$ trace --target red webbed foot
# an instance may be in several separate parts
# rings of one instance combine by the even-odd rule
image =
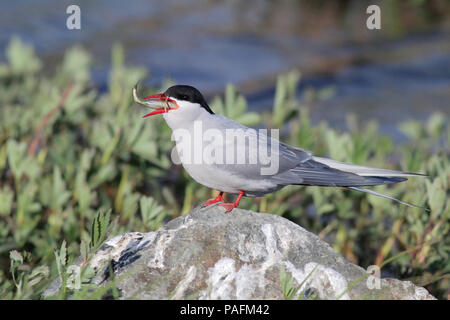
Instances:
[[[226,212],[231,212],[234,208],[238,207],[239,203],[241,199],[244,194],[244,191],[241,190],[235,202],[231,203],[223,203],[217,204],[220,206],[224,208],[225,208]]]
[[[208,201],[205,202],[200,206],[204,207],[214,204],[218,202],[224,201],[223,197],[221,196],[223,196],[223,192],[220,192],[218,196],[216,198],[208,200]]]
[[[230,212],[235,208],[238,206],[234,203],[220,203],[219,206],[220,206],[224,208],[225,208],[226,212]]]

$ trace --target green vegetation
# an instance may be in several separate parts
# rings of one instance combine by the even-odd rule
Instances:
[[[145,69],[125,67],[123,49],[119,46],[113,47],[111,72],[106,93],[99,93],[90,80],[91,56],[80,48],[70,49],[52,74],[43,68],[43,63],[33,54],[33,50],[15,38],[6,50],[6,62],[0,65],[0,297],[4,299],[38,298],[50,281],[58,277],[66,284],[70,282],[66,269],[79,256],[86,261],[104,239],[128,231],[148,231],[157,229],[166,221],[185,213],[214,194],[188,177],[182,168],[171,163],[170,154],[173,144],[170,140],[170,131],[160,116],[142,120],[143,109],[132,102],[131,88],[146,75]],[[263,125],[271,128],[286,125],[291,129],[281,140],[311,150],[317,155],[326,155],[340,161],[428,174],[428,179],[415,178],[391,187],[382,186],[374,188],[405,201],[430,208],[430,212],[401,205],[385,199],[342,189],[292,186],[262,198],[241,200],[242,208],[282,215],[323,238],[348,259],[364,267],[391,261],[383,268],[393,276],[426,286],[436,297],[446,298],[450,292],[449,182],[450,174],[449,149],[450,129],[447,118],[440,114],[433,114],[426,122],[409,121],[398,125],[410,140],[398,147],[386,136],[380,135],[374,122],[361,126],[353,115],[348,117],[349,133],[343,133],[330,128],[325,122],[313,127],[308,118],[308,106],[316,99],[321,99],[330,94],[329,90],[318,91],[306,90],[300,102],[295,99],[295,89],[301,75],[292,72],[279,77],[273,110],[260,113],[246,112],[246,100],[230,85],[226,88],[224,98],[215,98],[211,104],[214,110],[248,125]],[[75,291],[67,284],[56,297],[97,298],[107,291],[114,297],[117,293],[112,286],[95,295],[85,287],[80,291]],[[284,274],[285,295],[290,298],[296,296],[296,289],[290,290],[291,283]],[[92,271],[83,266],[82,279],[92,277]]]
[[[281,288],[283,295],[286,300],[291,300],[296,298],[299,300],[307,299],[308,300],[313,300],[317,298],[317,292],[311,292],[312,290],[308,288],[303,288],[307,282],[311,277],[315,271],[318,265],[315,266],[311,272],[309,272],[301,282],[296,286],[294,286],[294,279],[292,275],[285,270],[284,266],[281,267],[280,274],[280,280]]]

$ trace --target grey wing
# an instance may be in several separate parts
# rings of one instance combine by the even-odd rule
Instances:
[[[278,141],[278,140],[256,130],[252,129],[225,117],[219,116],[220,118],[220,125],[227,129],[240,129],[245,131],[247,135],[253,137],[258,143],[251,144],[248,139],[243,143],[237,143],[232,139],[227,139],[223,145],[223,153],[226,154],[233,148],[234,154],[245,155],[245,164],[236,164],[237,161],[229,163],[226,160],[224,164],[213,163],[215,169],[224,171],[230,174],[254,180],[259,179],[266,179],[280,173],[294,168],[303,162],[313,158],[310,151],[288,145]],[[271,162],[276,162],[277,169],[275,174],[267,175],[261,173],[263,168],[269,167],[274,164]],[[250,155],[257,155],[254,162],[250,161]],[[261,146],[265,146],[265,150],[261,150]],[[263,153],[264,157],[260,157]]]
[[[373,176],[364,176],[356,174],[362,167],[349,164],[345,164],[347,170],[340,170],[332,167],[335,162],[331,160],[313,157],[311,152],[307,150],[285,144],[265,134],[261,134],[257,131],[250,131],[251,135],[256,136],[259,145],[266,145],[271,150],[269,159],[272,161],[277,161],[277,169],[275,173],[268,175],[262,174],[262,168],[267,167],[261,160],[259,156],[259,149],[246,143],[237,144],[239,149],[236,153],[258,154],[258,158],[256,163],[250,164],[247,157],[245,164],[215,164],[216,170],[222,170],[231,175],[235,175],[244,178],[255,180],[259,179],[264,180],[268,179],[275,184],[282,186],[294,184],[301,185],[332,186],[365,186],[394,183],[406,180],[405,178],[395,177],[377,176],[380,172],[374,172]],[[225,117],[219,116],[220,120],[219,124],[225,128],[241,129],[245,131],[251,129]],[[225,144],[233,147],[234,141],[227,140]],[[331,163],[323,163],[325,160]],[[349,171],[355,169],[355,173]]]
[[[322,163],[318,162],[313,159],[309,159],[309,160],[302,162],[295,167],[280,173],[272,177],[272,179],[281,185],[301,185],[324,186],[350,187],[359,186],[371,186],[383,184],[387,184],[399,182],[407,180],[406,178],[402,177],[363,176],[354,173],[346,172],[336,169]]]
[[[312,159],[311,152],[306,150],[288,145],[272,138],[268,137],[259,137],[260,144],[267,144],[267,148],[271,150],[268,157],[270,163],[263,163],[259,156],[256,164],[234,165],[233,171],[243,176],[253,179],[270,179],[280,174],[280,173],[289,171],[301,165],[302,163]],[[264,168],[266,169],[275,165],[276,171],[270,174],[265,174]]]

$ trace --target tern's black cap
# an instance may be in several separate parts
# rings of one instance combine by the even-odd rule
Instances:
[[[193,87],[188,85],[176,85],[167,89],[164,94],[168,97],[172,97],[178,100],[184,101],[188,101],[193,103],[197,103],[199,104],[211,114],[215,114],[210,108],[200,91]]]

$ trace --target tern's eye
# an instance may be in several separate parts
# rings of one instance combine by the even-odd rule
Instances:
[[[189,97],[186,95],[181,95],[180,98],[182,100],[189,100]]]

